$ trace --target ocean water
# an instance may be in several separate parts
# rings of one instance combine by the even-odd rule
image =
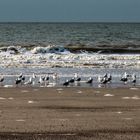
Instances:
[[[57,45],[66,47],[67,46],[75,46],[83,48],[89,47],[92,48],[101,48],[105,47],[119,49],[117,48],[137,49],[135,48],[140,49],[140,24],[138,23],[0,23],[0,46],[9,46],[13,45],[18,46],[30,46],[28,47],[37,46],[46,46],[49,44]],[[117,46],[118,48],[115,47]]]
[[[21,72],[28,76],[34,72],[38,75],[44,75],[48,73],[52,73],[56,72],[62,77],[61,82],[65,81],[66,77],[72,77],[75,72],[80,74],[85,81],[87,77],[93,76],[96,84],[98,75],[104,75],[104,73],[111,73],[114,78],[114,83],[120,83],[119,79],[124,72],[126,71],[131,74],[136,73],[139,82],[140,68],[140,23],[0,23],[0,75],[6,75],[7,79],[12,76],[20,74]],[[11,84],[10,80],[6,80],[10,83]]]

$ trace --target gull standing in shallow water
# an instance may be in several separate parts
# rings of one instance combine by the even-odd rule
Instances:
[[[108,75],[106,72],[103,77],[99,76],[98,77],[98,82],[102,84],[107,83]]]
[[[18,85],[22,83],[22,79],[18,77],[15,81],[15,84]]]
[[[37,78],[36,77],[35,73],[33,73],[32,76],[33,79]]]
[[[111,74],[107,74],[107,73],[101,78],[102,77],[98,76],[98,82],[101,84],[106,84],[111,82],[112,80],[112,75]]]
[[[25,77],[22,72],[18,77],[17,79],[19,79],[16,81],[20,81],[21,79],[21,84],[23,84],[25,80]]]
[[[57,73],[54,73],[52,76],[53,81],[54,79],[54,83],[51,84],[54,86],[57,84],[58,84],[59,80],[59,77]]]
[[[36,77],[35,73],[33,73],[31,79],[33,85],[35,85],[35,81],[33,81],[37,78]]]
[[[31,76],[28,81],[23,84],[28,85],[32,85],[33,83],[33,78]]]
[[[74,83],[75,81],[74,77],[73,79],[72,77],[69,81],[69,83]]]
[[[112,75],[110,74],[109,75],[108,73],[107,80],[109,84],[112,80]]]
[[[46,75],[44,80],[45,82],[45,86],[48,85],[49,85],[49,79],[50,79],[49,75]]]
[[[55,79],[55,82],[58,78],[58,74],[56,73],[54,73],[52,77],[54,81]]]
[[[93,78],[91,77],[85,82],[88,84],[92,84],[93,80]]]
[[[76,82],[80,82],[81,80],[81,76],[80,78],[76,72],[74,75],[74,78]]]
[[[132,82],[135,87],[136,81],[136,74],[133,74],[132,77]]]
[[[21,84],[22,86],[22,83],[25,79],[25,75],[24,77],[22,72],[16,79],[15,82],[16,86],[17,85]]]
[[[63,86],[68,86],[69,84],[69,80],[65,80],[67,81],[63,83]]]
[[[4,76],[1,76],[0,79],[0,84],[2,84],[4,80]]]
[[[128,79],[128,74],[125,72],[120,81],[123,81],[125,85],[127,83]]]
[[[101,83],[102,79],[100,75],[98,77],[98,83]]]
[[[41,77],[41,75],[38,82],[40,85],[40,86],[44,83],[45,79],[45,77]]]
[[[79,77],[78,73],[75,73],[74,76],[75,82],[75,86],[80,86],[81,77]]]
[[[21,74],[17,77],[19,78],[22,78],[23,77],[23,73],[19,73]]]

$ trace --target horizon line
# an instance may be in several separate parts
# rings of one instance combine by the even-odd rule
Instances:
[[[0,23],[140,23],[140,21],[0,21]]]

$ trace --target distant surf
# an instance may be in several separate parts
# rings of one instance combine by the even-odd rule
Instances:
[[[26,51],[30,51],[35,54],[42,53],[42,54],[49,53],[67,53],[69,52],[74,53],[81,53],[85,52],[90,53],[107,54],[140,54],[140,45],[131,45],[131,47],[128,45],[102,45],[94,47],[85,46],[75,45],[69,45],[65,46],[61,45],[55,45],[39,46],[17,46],[9,45],[11,46],[6,46],[0,47],[0,52],[8,52],[16,54],[21,53]]]
[[[127,68],[131,67],[140,68],[140,54],[128,53],[123,54],[119,53],[112,53],[92,52],[84,51],[74,52],[62,46],[48,45],[50,46],[44,47],[39,46],[31,49],[27,49],[19,46],[12,46],[1,48],[0,57],[0,64],[1,66],[12,67],[14,66],[19,67],[29,66],[36,67],[42,66],[46,67],[91,67],[100,68],[98,67],[107,68]]]

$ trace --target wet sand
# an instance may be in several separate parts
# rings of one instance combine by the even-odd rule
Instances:
[[[47,139],[56,140],[95,140],[139,140],[140,138],[140,88],[129,88],[109,89],[101,88],[103,89],[87,88],[34,88],[2,88],[1,86],[0,91],[0,140],[18,140],[16,139],[25,140],[49,140]]]

